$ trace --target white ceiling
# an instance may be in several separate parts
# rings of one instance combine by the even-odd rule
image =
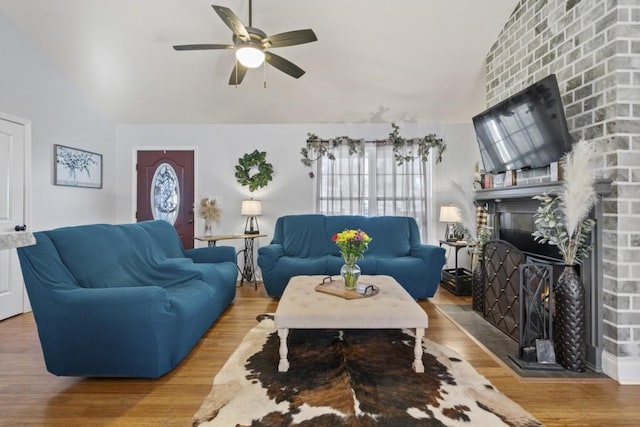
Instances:
[[[175,44],[208,43],[231,43],[231,33],[211,7],[211,3],[229,7],[248,25],[248,0],[0,0],[0,12],[58,68],[74,82],[96,106],[117,123],[262,123],[387,122],[393,120],[409,122],[466,122],[484,107],[484,63],[486,55],[518,0],[256,0],[253,4],[253,25],[269,34],[307,28],[313,29],[319,40],[309,44],[279,48],[273,51],[304,69],[307,74],[296,80],[267,65],[266,70],[267,89],[263,89],[263,68],[251,70],[238,88],[227,84],[234,62],[233,50],[176,52],[171,47]]]

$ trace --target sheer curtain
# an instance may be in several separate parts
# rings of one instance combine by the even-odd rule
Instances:
[[[405,160],[402,165],[397,165],[391,145],[376,143],[375,148],[375,197],[376,211],[371,211],[372,215],[385,215],[408,216],[415,218],[423,241],[426,241],[427,231],[427,200],[426,196],[427,182],[427,164],[419,159],[411,160]]]
[[[348,146],[344,145],[337,146],[332,152],[336,160],[332,160],[324,156],[318,160],[317,185],[317,212],[328,215],[369,215],[369,163],[365,159],[364,141],[362,141],[361,146],[357,153],[350,155]]]
[[[338,146],[333,152],[335,160],[324,157],[318,160],[316,211],[328,215],[363,215],[368,216],[387,215],[410,216],[416,219],[422,240],[427,242],[427,190],[429,165],[421,160],[406,160],[401,167],[397,165],[391,145],[372,142],[363,143],[357,154],[351,155],[347,146]]]

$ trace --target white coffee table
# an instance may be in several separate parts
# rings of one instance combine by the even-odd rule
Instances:
[[[414,352],[415,358],[412,364],[414,371],[420,373],[425,372],[422,360],[422,340],[425,330],[428,326],[428,316],[404,288],[389,276],[361,276],[360,282],[371,283],[379,287],[380,291],[377,295],[367,298],[346,300],[340,297],[319,292],[314,289],[326,276],[317,275],[313,276],[294,276],[289,282],[277,306],[274,319],[280,340],[279,354],[280,358],[278,369],[281,373],[289,370],[287,337],[290,329],[391,329],[416,328]],[[341,280],[338,275],[337,280]]]

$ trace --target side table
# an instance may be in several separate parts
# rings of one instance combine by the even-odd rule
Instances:
[[[206,242],[209,247],[215,247],[218,241],[223,240],[229,240],[244,239],[244,249],[238,250],[237,255],[243,252],[243,266],[242,270],[238,265],[238,269],[241,274],[241,279],[240,286],[242,286],[245,281],[254,283],[254,288],[257,288],[257,281],[255,272],[254,249],[254,245],[255,239],[267,236],[264,234],[235,234],[231,235],[216,235],[210,236],[194,237],[195,240]]]
[[[465,241],[454,241],[440,240],[439,243],[440,248],[444,245],[454,248],[455,252],[455,262],[454,269],[443,269],[440,285],[457,296],[468,296],[472,295],[471,285],[472,281],[471,271],[465,268],[459,268],[458,263],[458,253],[460,249],[472,246],[472,245]]]

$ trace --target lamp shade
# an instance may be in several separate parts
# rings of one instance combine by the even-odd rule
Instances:
[[[261,200],[248,199],[250,200],[243,200],[241,207],[241,215],[246,216],[260,216],[262,213]]]
[[[255,68],[259,66],[264,62],[265,58],[264,52],[255,47],[249,46],[245,46],[247,47],[242,47],[236,50],[236,57],[239,62],[246,67],[251,68]]]
[[[445,223],[453,223],[460,222],[461,218],[459,210],[456,206],[450,205],[444,205],[446,206],[441,206],[440,211],[439,221]]]

